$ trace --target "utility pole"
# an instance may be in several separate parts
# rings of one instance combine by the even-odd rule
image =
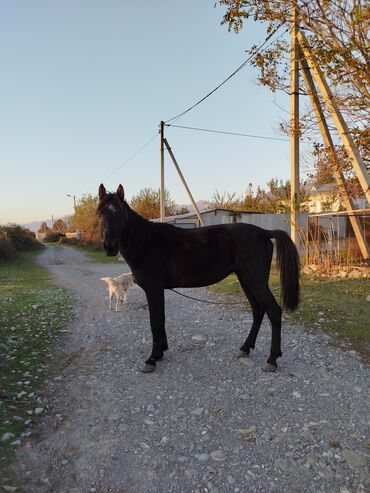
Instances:
[[[302,50],[308,62],[314,78],[322,95],[326,105],[335,124],[357,177],[369,203],[370,201],[370,177],[350,133],[349,129],[342,115],[321,69],[304,33],[301,30],[298,34],[298,40]]]
[[[300,184],[299,173],[299,138],[300,134],[299,123],[299,46],[297,37],[298,33],[298,7],[294,1],[292,16],[291,43],[291,72],[290,95],[290,143],[291,165],[291,238],[297,247],[299,246],[299,223],[300,205],[299,188]]]
[[[316,118],[325,146],[327,150],[333,171],[338,187],[340,195],[344,203],[346,209],[360,249],[364,259],[370,258],[370,249],[359,218],[352,212],[355,208],[352,200],[347,190],[345,179],[339,165],[337,153],[332,139],[320,101],[313,78],[311,74],[310,68],[306,58],[302,51],[300,53],[300,62],[304,79]]]
[[[67,196],[73,198],[74,204],[74,213],[76,210],[76,197],[74,194],[73,196],[69,194],[67,194]]]
[[[160,218],[161,222],[164,222],[165,214],[165,196],[164,173],[164,121],[161,121],[160,124]]]
[[[184,187],[187,192],[195,211],[201,226],[205,226],[201,215],[197,205],[189,188],[183,175],[175,157],[170,146],[169,145],[167,139],[164,138],[164,143],[171,158],[178,174],[182,182]]]

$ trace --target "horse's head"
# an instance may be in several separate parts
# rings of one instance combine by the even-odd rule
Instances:
[[[101,184],[98,191],[99,199],[99,203],[97,209],[97,214],[100,220],[104,248],[107,256],[114,256],[118,254],[119,244],[123,234],[124,220],[124,190],[121,184],[119,185],[115,194],[111,193],[107,193],[103,184]]]

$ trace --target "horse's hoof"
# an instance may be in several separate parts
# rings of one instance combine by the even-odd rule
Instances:
[[[237,359],[249,357],[249,353],[245,352],[246,351],[239,350],[236,355],[236,357]]]
[[[155,365],[150,365],[152,364],[145,363],[142,369],[140,370],[144,373],[149,373],[154,371],[156,367]]]
[[[266,363],[264,367],[263,366],[263,371],[265,372],[269,372],[271,373],[276,372],[277,368],[278,367],[269,363]]]

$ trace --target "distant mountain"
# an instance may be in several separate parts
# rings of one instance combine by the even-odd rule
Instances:
[[[41,224],[45,222],[47,225],[47,226],[51,228],[52,222],[51,220],[46,220],[42,221],[36,221],[26,224],[21,224],[21,226],[30,230],[30,231],[37,232],[41,225]]]
[[[201,200],[197,202],[196,203],[196,204],[200,212],[201,212],[205,210],[212,209],[213,207],[211,203],[205,200]],[[181,205],[177,205],[176,207],[176,210],[180,210],[184,208],[188,209],[189,212],[193,212],[195,211],[193,205],[191,204],[185,204]]]

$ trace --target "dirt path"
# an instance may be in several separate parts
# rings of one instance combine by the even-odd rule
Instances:
[[[142,374],[139,369],[149,353],[151,341],[145,295],[139,288],[130,291],[126,307],[120,312],[109,311],[106,288],[100,277],[115,275],[128,270],[125,264],[95,264],[73,248],[47,247],[39,261],[53,272],[55,282],[70,289],[77,300],[76,317],[54,352],[52,373],[44,391],[49,403],[49,414],[22,443],[16,455],[14,471],[27,492],[77,493],[264,492],[364,492],[370,489],[367,466],[368,456],[368,392],[369,372],[356,354],[331,347],[328,336],[317,332],[308,334],[299,328],[285,325],[283,331],[283,354],[277,374],[265,374],[260,370],[268,354],[271,333],[267,322],[262,326],[256,349],[250,359],[236,360],[234,354],[245,338],[251,319],[243,307],[200,304],[166,292],[167,331],[170,349],[154,374]],[[214,299],[215,295],[205,290],[187,290],[187,294]]]

